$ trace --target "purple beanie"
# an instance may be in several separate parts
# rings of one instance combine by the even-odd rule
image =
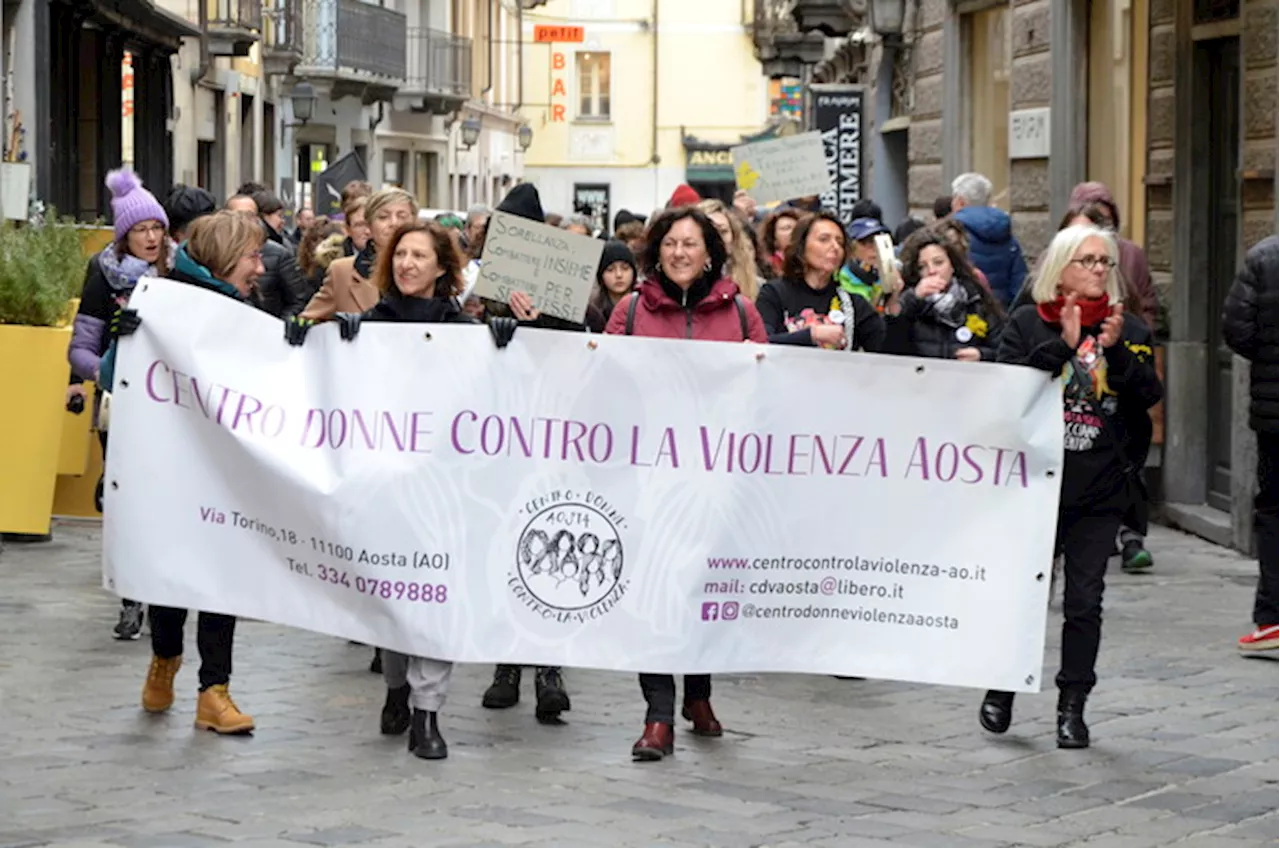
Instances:
[[[167,230],[169,226],[168,217],[163,207],[149,191],[145,189],[136,174],[128,167],[109,172],[105,182],[112,195],[111,201],[114,223],[114,234],[116,242],[122,242],[134,226],[143,222],[153,220],[161,222]]]

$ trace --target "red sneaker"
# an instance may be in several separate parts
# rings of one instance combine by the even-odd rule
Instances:
[[[1280,625],[1273,625],[1265,627],[1259,627],[1252,633],[1243,637],[1238,640],[1238,648],[1241,653],[1254,655],[1266,652],[1276,652],[1280,647]]]

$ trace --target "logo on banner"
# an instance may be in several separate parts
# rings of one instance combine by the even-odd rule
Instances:
[[[602,497],[592,494],[580,498],[572,492],[556,492],[546,497],[536,498],[521,511],[529,517],[521,532],[516,548],[516,567],[509,583],[519,600],[542,618],[566,622],[583,622],[598,618],[613,608],[625,592],[628,584],[624,577],[624,547],[620,528],[626,522]]]

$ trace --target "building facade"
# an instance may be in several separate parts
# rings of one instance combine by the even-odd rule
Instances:
[[[1041,251],[1056,229],[1073,185],[1087,179],[1109,185],[1121,209],[1121,234],[1145,248],[1163,304],[1156,334],[1162,344],[1166,394],[1162,436],[1152,455],[1166,519],[1223,544],[1251,548],[1253,439],[1247,428],[1247,365],[1224,347],[1219,330],[1221,305],[1248,246],[1276,230],[1277,3],[1273,0],[1019,0],[1012,2],[921,0],[917,13],[913,67],[915,91],[910,133],[909,191],[912,209],[926,210],[956,174],[974,169],[989,176],[996,187],[995,203],[1012,212],[1015,232],[1031,258]]]
[[[730,146],[767,129],[768,83],[755,56],[750,35],[751,4],[733,0],[552,0],[524,16],[524,102],[522,111],[534,132],[526,163],[526,179],[538,185],[546,210],[562,214],[587,213],[603,228],[610,228],[616,212],[625,208],[643,217],[664,205],[680,182],[693,182],[702,194],[732,198],[733,168],[725,166]]]

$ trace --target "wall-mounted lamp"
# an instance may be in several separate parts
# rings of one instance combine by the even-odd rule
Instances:
[[[870,7],[872,28],[886,43],[897,43],[901,42],[905,20],[906,7],[906,0],[871,0]]]
[[[532,143],[534,133],[531,127],[527,124],[522,124],[517,131],[517,140],[521,151],[527,151]]]
[[[469,117],[462,121],[460,129],[460,139],[463,146],[468,150],[478,143],[482,128],[482,123],[480,119],[475,117]]]

